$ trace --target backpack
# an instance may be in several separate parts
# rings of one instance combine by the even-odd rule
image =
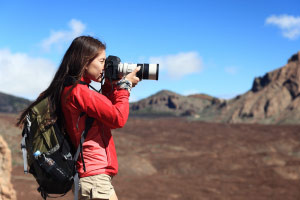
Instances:
[[[31,173],[35,178],[39,186],[38,190],[43,198],[52,197],[48,194],[54,194],[63,196],[72,189],[73,182],[75,187],[75,194],[74,199],[78,199],[78,188],[79,180],[76,168],[76,162],[81,152],[82,155],[82,146],[88,131],[92,125],[94,119],[88,116],[86,117],[85,128],[81,135],[80,144],[76,151],[73,146],[67,133],[61,131],[58,126],[57,116],[51,109],[49,98],[47,97],[31,108],[25,119],[22,135],[21,148],[23,153],[24,167],[24,173]],[[83,155],[81,156],[85,170]],[[81,117],[86,113],[83,113],[79,116]]]

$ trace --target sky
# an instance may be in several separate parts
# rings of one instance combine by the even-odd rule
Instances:
[[[120,57],[123,63],[159,63],[159,80],[143,80],[131,91],[130,102],[141,100],[162,90],[170,90],[182,95],[202,93],[220,98],[229,99],[246,92],[251,89],[254,78],[285,65],[290,57],[300,50],[300,0],[294,0],[152,0],[66,0],[62,1],[58,0],[22,0],[0,0],[0,91],[9,94],[33,100],[49,85],[58,67],[65,52],[74,38],[83,35],[90,35],[106,43],[107,47],[106,55],[114,55]],[[99,84],[92,84],[99,88]]]

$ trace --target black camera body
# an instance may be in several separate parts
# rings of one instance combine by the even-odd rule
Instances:
[[[121,63],[121,59],[119,57],[110,55],[106,58],[105,65],[105,78],[107,78],[112,81],[121,79],[124,75],[125,76],[133,71],[134,71],[135,68],[140,67],[141,67],[139,71],[138,71],[136,75],[140,80],[145,79],[154,80],[158,80],[159,68],[159,64],[137,64]]]
[[[105,78],[107,78],[111,80],[118,80],[120,79],[118,71],[118,66],[121,61],[121,59],[120,58],[116,56],[111,56],[111,55],[107,57],[105,61]]]

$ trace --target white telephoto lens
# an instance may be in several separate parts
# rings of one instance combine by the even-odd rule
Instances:
[[[154,80],[158,80],[159,66],[159,64],[135,64],[123,63],[119,63],[118,68],[118,74],[119,78],[121,78],[132,72],[139,66],[142,68],[137,72],[136,76],[140,78],[140,80],[145,79]]]
[[[148,75],[149,73],[148,79],[153,80],[158,80],[158,64],[149,64],[149,71]]]
[[[137,64],[121,63],[119,63],[118,68],[119,76],[121,79],[124,75],[125,76],[133,71],[134,71],[134,70],[137,66]]]

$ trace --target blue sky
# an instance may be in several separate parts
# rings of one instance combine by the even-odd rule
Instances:
[[[107,43],[107,55],[118,55],[123,62],[136,63],[160,63],[160,74],[159,81],[142,80],[132,92],[130,100],[135,101],[149,96],[163,89],[170,90],[183,95],[198,93],[203,93],[222,98],[231,98],[249,90],[255,77],[262,76],[267,72],[283,66],[292,55],[300,50],[300,0],[288,0],[284,1],[276,0],[232,0],[228,1],[222,0],[201,1],[183,0],[149,0],[129,1],[99,0],[73,1],[69,0],[35,1],[31,0],[23,1],[0,1],[0,91],[11,94],[31,99],[35,99],[41,91],[47,87],[53,76],[61,60],[64,53],[74,38],[80,35],[91,35]]]

